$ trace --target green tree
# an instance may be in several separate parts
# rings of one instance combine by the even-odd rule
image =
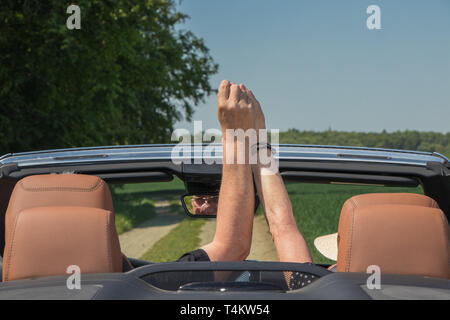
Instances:
[[[183,118],[190,119],[194,107],[213,91],[208,80],[218,69],[202,39],[180,27],[187,16],[177,11],[172,0],[80,0],[71,2],[59,0],[1,0],[0,8],[0,153],[50,148],[118,144],[131,144],[164,142],[169,139],[174,123]],[[69,30],[65,24],[70,15],[65,12],[70,4],[78,5],[81,10],[81,30]]]
[[[379,133],[373,132],[368,133],[360,132],[348,132],[334,131],[330,130],[321,132],[305,131],[300,131],[296,129],[290,129],[284,132],[280,132],[280,143],[303,144],[353,146],[364,147],[387,148],[424,151],[429,152],[437,152],[450,157],[450,133],[445,134],[436,132],[404,131],[399,131],[390,133],[383,131]]]

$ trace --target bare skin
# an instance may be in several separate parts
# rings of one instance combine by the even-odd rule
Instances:
[[[254,213],[254,192],[252,174],[255,180],[259,196],[280,261],[285,262],[312,262],[308,247],[296,225],[290,201],[282,179],[278,171],[274,172],[259,161],[254,165],[250,165],[247,158],[245,164],[237,164],[238,149],[248,154],[251,146],[248,140],[227,139],[226,129],[247,129],[265,130],[265,118],[259,103],[251,91],[243,85],[237,85],[226,80],[220,83],[218,94],[218,118],[223,132],[223,158],[222,181],[219,197],[216,231],[214,240],[201,248],[207,252],[211,261],[240,261],[245,259],[250,251]],[[233,151],[234,163],[228,163],[226,154]],[[268,137],[263,137],[261,142],[266,142]],[[266,154],[271,158],[271,151]]]
[[[216,196],[196,196],[192,198],[191,203],[193,210],[193,214],[198,215],[215,215],[217,214],[218,202],[218,197]]]
[[[222,180],[219,197],[216,232],[212,242],[202,247],[208,255],[211,261],[241,261],[247,258],[250,251],[254,212],[254,191],[252,179],[252,169],[247,160],[244,164],[239,164],[235,161],[231,164],[226,162],[226,154],[232,150],[237,161],[237,149],[249,151],[249,141],[239,141],[235,139],[227,140],[226,135],[226,129],[241,129],[246,130],[255,126],[255,107],[246,91],[242,89],[243,85],[239,86],[224,79],[220,84],[218,92],[218,117],[223,133],[223,157]]]
[[[257,189],[258,195],[260,199],[279,258],[280,262],[300,262],[298,263],[313,262],[307,245],[303,237],[297,227],[294,217],[291,203],[283,181],[278,171],[274,172],[268,165],[264,165],[258,160],[257,165],[252,165],[252,169]],[[255,126],[256,130],[266,129],[265,122],[265,118],[259,103],[251,91],[241,85],[241,89],[246,92],[255,108]],[[271,158],[272,154],[269,149],[266,155]],[[267,136],[264,137],[261,142],[267,142]]]

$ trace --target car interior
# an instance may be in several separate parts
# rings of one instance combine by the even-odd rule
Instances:
[[[126,272],[150,263],[132,258],[128,259],[121,251],[115,224],[113,202],[108,184],[97,176],[81,174],[44,174],[25,177],[16,184],[9,201],[5,219],[5,247],[2,266],[2,277],[4,282],[24,279],[64,275],[68,265],[78,265],[84,273],[115,273]],[[449,279],[450,275],[449,260],[449,226],[445,215],[434,200],[426,196],[417,194],[392,193],[390,194],[365,194],[352,197],[346,201],[341,211],[338,228],[338,256],[336,265],[329,266],[330,271],[339,273],[366,272],[368,265],[378,265],[384,273],[402,275],[413,275]],[[240,278],[238,273],[233,279]]]

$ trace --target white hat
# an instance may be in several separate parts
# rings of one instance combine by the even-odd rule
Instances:
[[[321,254],[327,258],[332,260],[337,261],[338,246],[337,243],[337,233],[333,233],[333,234],[326,235],[318,237],[314,240],[314,244],[317,249]]]

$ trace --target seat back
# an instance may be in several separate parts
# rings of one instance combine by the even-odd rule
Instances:
[[[54,207],[39,207],[22,210],[16,214],[15,222],[10,231],[10,237],[4,254],[3,281],[9,281],[13,280],[66,274],[67,268],[72,265],[77,265],[82,273],[105,273],[122,271],[122,257],[115,227],[113,212],[101,209],[84,207]]]
[[[79,174],[46,174],[42,175],[35,175],[26,177],[17,182],[11,195],[5,218],[5,242],[7,244],[11,228],[18,213],[24,209],[45,206],[78,206],[96,208],[107,210],[113,212],[113,203],[108,185],[101,179],[95,176]]]
[[[338,230],[338,249],[337,272],[366,272],[369,265],[377,265],[383,274],[393,274],[418,275],[443,278],[449,278],[449,225],[443,212],[439,208],[416,205],[390,204],[355,206],[351,203],[344,207],[341,213]]]
[[[111,241],[113,241],[112,247],[121,249],[114,221],[114,212],[111,194],[108,185],[101,179],[95,176],[79,174],[45,174],[43,175],[35,175],[26,177],[18,181],[11,195],[5,218],[5,244],[4,257],[8,256],[12,241],[12,232],[16,227],[17,220],[19,213],[25,210],[40,207],[74,207],[95,208],[104,210],[110,212],[113,218],[111,223],[115,227],[110,230]],[[44,228],[43,223],[39,223],[34,227]],[[128,260],[123,255],[124,265],[125,267]],[[55,258],[58,253],[55,251]],[[61,211],[62,215],[66,211]]]

